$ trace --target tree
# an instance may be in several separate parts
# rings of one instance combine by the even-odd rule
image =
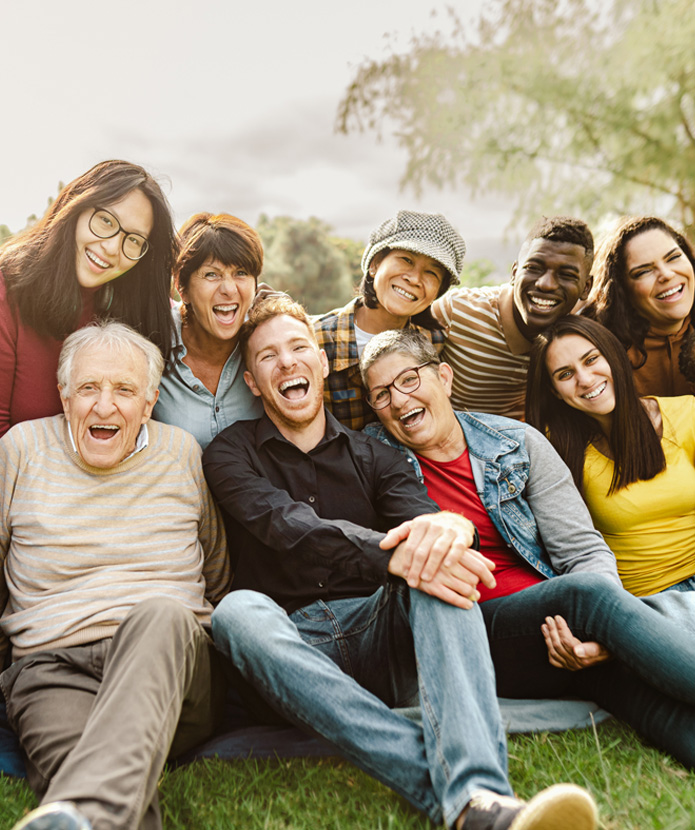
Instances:
[[[284,216],[269,219],[264,213],[259,219],[257,229],[262,239],[265,253],[263,280],[273,287],[287,292],[306,307],[310,313],[322,313],[346,303],[353,295],[353,281],[352,264],[346,240],[332,240],[330,226],[314,217],[307,220],[299,220]]]
[[[0,245],[9,238],[13,235],[11,231],[7,225],[0,224]]]
[[[437,185],[463,183],[474,192],[494,191],[515,197],[517,220],[545,213],[574,212],[591,221],[611,213],[655,211],[671,215],[690,231],[695,225],[695,14],[690,0],[616,0],[603,5],[594,0],[493,0],[476,25],[467,28],[452,12],[447,32],[415,38],[409,54],[393,54],[382,61],[367,60],[359,68],[340,105],[336,124],[339,130],[393,128],[409,156],[403,181],[419,190],[426,181]]]

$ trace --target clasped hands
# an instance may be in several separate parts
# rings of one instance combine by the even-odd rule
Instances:
[[[480,596],[477,587],[479,581],[489,588],[494,588],[496,583],[493,575],[494,563],[472,548],[475,531],[473,524],[462,515],[447,511],[437,513],[421,515],[390,530],[379,546],[385,550],[395,549],[388,566],[388,572],[404,579],[410,587],[415,588],[463,609],[469,609]]]

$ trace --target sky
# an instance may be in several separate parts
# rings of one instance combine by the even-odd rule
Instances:
[[[340,135],[334,129],[337,107],[358,66],[366,59],[385,58],[391,49],[406,51],[413,34],[447,27],[447,0],[256,0],[252,3],[233,0],[121,0],[117,3],[97,3],[92,0],[3,0],[0,60],[2,130],[0,164],[0,223],[18,231],[31,213],[41,214],[58,187],[105,158],[121,158],[140,163],[158,177],[172,205],[177,226],[195,211],[230,212],[253,224],[261,213],[307,218],[313,214],[333,226],[337,234],[365,240],[370,230],[401,207],[444,213],[468,242],[468,258],[483,255],[482,241],[502,240],[512,215],[502,198],[472,198],[466,191],[429,189],[419,198],[398,186],[407,158],[390,135],[379,142],[375,133]],[[453,4],[464,19],[474,19],[485,0],[456,0]]]

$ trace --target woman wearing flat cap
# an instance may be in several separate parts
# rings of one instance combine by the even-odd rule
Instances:
[[[365,390],[360,379],[359,358],[365,346],[373,336],[385,330],[415,327],[428,336],[439,351],[443,347],[444,334],[430,311],[431,304],[459,280],[465,254],[465,242],[443,215],[402,210],[371,232],[361,263],[363,274],[358,296],[346,305],[319,317],[314,324],[318,342],[327,354],[330,371],[324,387],[325,404],[337,419],[350,428],[360,429],[377,417],[364,398]]]

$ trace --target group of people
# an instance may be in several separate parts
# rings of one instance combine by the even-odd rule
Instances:
[[[44,218],[0,247],[0,628],[7,655],[0,685],[39,805],[14,830],[161,828],[156,783],[164,763],[210,737],[220,722],[227,684],[233,676],[246,703],[260,718],[271,712],[327,740],[345,757],[392,788],[433,819],[457,830],[593,830],[597,808],[588,792],[571,784],[556,784],[525,803],[515,799],[507,775],[505,734],[496,698],[579,697],[595,701],[691,769],[695,764],[695,472],[693,325],[695,255],[687,239],[659,218],[626,219],[597,249],[586,223],[567,217],[544,218],[531,228],[505,285],[476,289],[458,285],[466,249],[461,236],[442,215],[401,211],[371,232],[362,260],[363,279],[353,301],[314,319],[287,295],[257,290],[264,254],[257,231],[231,215],[195,214],[176,235],[165,196],[148,171],[123,161],[101,163],[65,187]],[[405,717],[399,707],[419,705],[420,719]]]

